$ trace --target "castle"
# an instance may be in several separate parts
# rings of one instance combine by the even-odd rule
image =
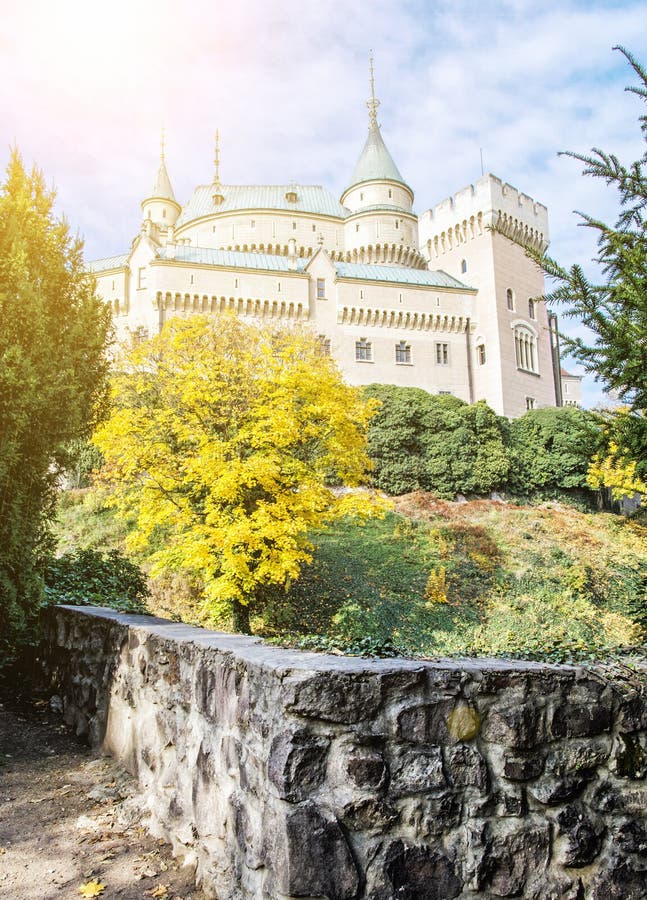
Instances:
[[[469,402],[484,400],[499,414],[514,418],[533,408],[579,403],[580,379],[561,370],[556,320],[535,298],[544,294],[543,274],[507,236],[520,237],[540,250],[548,245],[547,208],[490,174],[418,216],[413,211],[414,196],[386,147],[379,125],[371,70],[368,136],[347,188],[338,201],[325,187],[309,185],[221,185],[217,136],[214,180],[198,187],[185,207],[176,202],[163,153],[151,195],[142,202],[143,224],[128,253],[91,262],[99,295],[112,306],[118,337],[141,339],[158,331],[169,317],[230,310],[255,322],[308,323],[320,337],[322,352],[334,356],[347,382],[360,385],[376,382],[423,388],[431,393],[452,394]]]

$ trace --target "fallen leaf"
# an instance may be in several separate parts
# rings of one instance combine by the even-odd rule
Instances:
[[[106,886],[94,879],[84,884],[78,888],[79,893],[84,897],[96,897],[103,893]]]
[[[168,897],[169,885],[161,884],[157,888],[150,890],[145,891],[144,894],[151,897],[158,898],[163,898]]]

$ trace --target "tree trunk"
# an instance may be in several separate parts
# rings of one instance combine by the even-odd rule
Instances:
[[[234,599],[232,611],[233,613],[233,626],[235,632],[248,635],[251,634],[249,608],[249,604],[243,604],[240,600]]]

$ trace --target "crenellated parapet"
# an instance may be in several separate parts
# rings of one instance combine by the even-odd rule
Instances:
[[[419,218],[420,247],[427,259],[432,260],[483,234],[490,228],[499,228],[512,239],[524,241],[537,250],[544,251],[548,245],[549,239],[547,207],[493,175],[489,174],[424,212]]]

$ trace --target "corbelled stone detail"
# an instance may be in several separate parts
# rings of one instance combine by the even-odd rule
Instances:
[[[644,684],[620,690],[596,671],[518,662],[474,660],[435,662],[348,659],[269,648],[256,639],[215,633],[141,616],[126,616],[106,610],[59,607],[46,613],[43,659],[56,692],[63,698],[64,718],[82,736],[122,760],[139,779],[157,830],[171,840],[178,853],[196,857],[201,884],[209,896],[254,900],[292,897],[366,900],[525,897],[530,900],[643,899],[647,873],[647,752]]]

